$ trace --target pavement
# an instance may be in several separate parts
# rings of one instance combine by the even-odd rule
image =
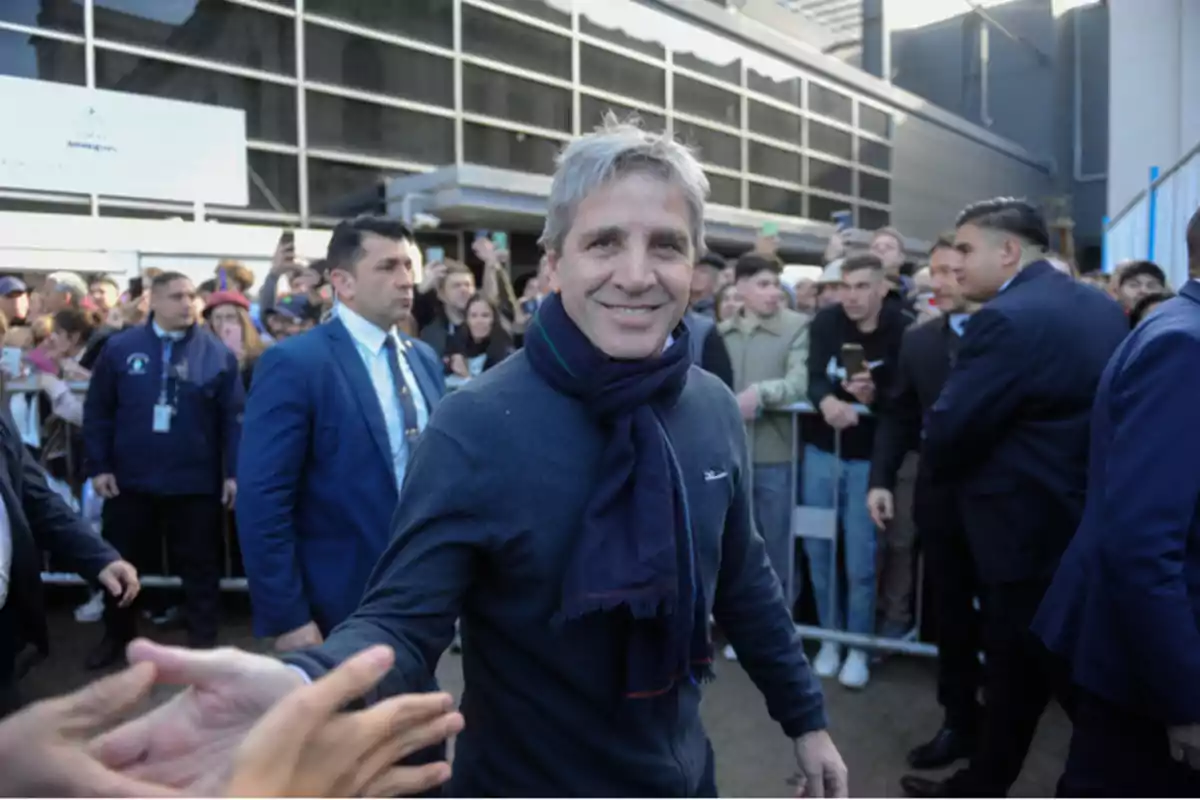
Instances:
[[[933,660],[894,656],[873,667],[871,684],[863,691],[850,691],[829,680],[825,686],[832,735],[848,765],[852,797],[899,797],[898,777],[906,771],[905,753],[935,732],[942,718],[936,699]],[[779,797],[793,794],[786,781],[795,772],[791,744],[768,716],[763,700],[740,665],[719,659],[716,680],[706,687],[703,715],[717,755],[717,777],[722,795],[737,797]],[[79,624],[71,617],[71,605],[83,599],[82,591],[60,590],[50,613],[52,654],[32,668],[20,686],[30,700],[74,690],[95,676],[82,668],[86,655],[102,634],[100,624]],[[1052,797],[1065,757],[1071,728],[1063,712],[1055,705],[1045,716],[1021,777],[1011,794],[1016,797]],[[228,598],[221,643],[262,651],[263,647],[250,633],[249,614],[244,598]],[[458,696],[462,688],[461,657],[447,653],[438,666],[438,676],[444,689]],[[183,644],[183,637],[179,631],[160,631],[147,624],[142,633],[163,642]],[[174,690],[169,686],[156,689],[156,702]]]

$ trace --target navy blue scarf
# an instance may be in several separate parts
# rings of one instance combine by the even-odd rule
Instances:
[[[557,619],[567,622],[596,611],[630,614],[625,697],[644,698],[666,693],[679,681],[699,681],[712,677],[712,653],[705,600],[697,566],[687,499],[680,469],[656,410],[673,406],[683,391],[691,361],[687,328],[678,326],[673,343],[660,357],[627,361],[614,360],[597,349],[568,316],[557,293],[543,301],[525,338],[524,349],[534,371],[553,388],[582,402],[607,436],[592,494],[586,506],[578,540],[564,579],[561,608]]]

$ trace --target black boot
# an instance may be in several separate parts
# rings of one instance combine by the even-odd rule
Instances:
[[[936,770],[950,765],[960,759],[969,758],[975,750],[975,737],[973,732],[947,726],[943,726],[931,740],[914,748],[908,755],[907,759],[910,766],[918,770]]]

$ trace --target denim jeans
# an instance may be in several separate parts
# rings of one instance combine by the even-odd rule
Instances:
[[[843,595],[840,578],[831,559],[831,541],[823,539],[804,539],[818,613],[822,627],[860,634],[873,634],[875,629],[876,597],[876,530],[865,503],[868,491],[870,463],[864,460],[842,460],[840,468],[840,481],[834,481],[838,458],[809,444],[805,449],[803,465],[803,504],[821,508],[832,508],[837,495],[842,546],[848,587]],[[831,580],[836,588],[837,608],[830,608]]]
[[[791,532],[791,507],[792,499],[791,484],[792,468],[790,464],[755,464],[753,468],[753,504],[756,527],[764,541],[769,560],[781,584],[783,594],[787,595],[789,567],[795,577],[794,542]],[[792,580],[792,597],[788,599],[790,608],[799,592],[799,582]]]

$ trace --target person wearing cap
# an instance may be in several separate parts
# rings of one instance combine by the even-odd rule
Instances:
[[[29,311],[30,300],[28,287],[20,278],[13,276],[5,276],[0,279],[0,310],[4,315],[10,327],[25,325]]]
[[[245,389],[249,389],[255,364],[266,347],[250,316],[250,301],[241,293],[233,289],[213,292],[207,299],[203,317],[209,328],[237,357]]]
[[[837,258],[826,265],[820,277],[816,282],[817,287],[816,306],[817,310],[839,304],[845,285],[842,275],[843,258]]]
[[[262,313],[264,325],[274,340],[280,341],[307,331],[316,326],[321,320],[321,306],[313,303],[307,294],[295,293],[280,298],[273,307],[265,309]]]

